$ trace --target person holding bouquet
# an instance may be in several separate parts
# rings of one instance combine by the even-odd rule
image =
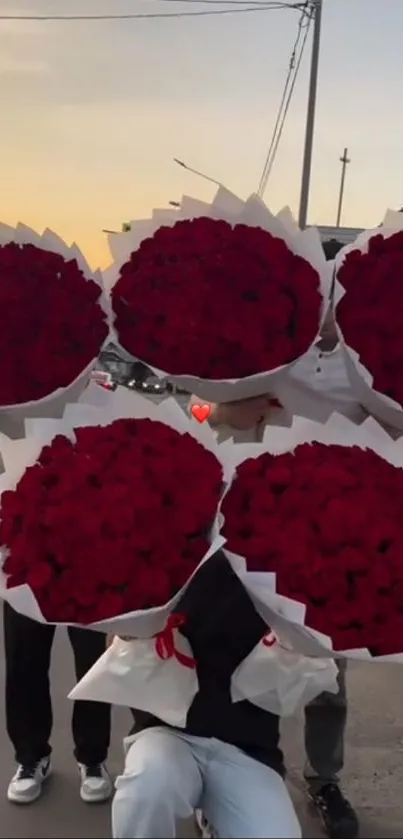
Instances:
[[[184,620],[180,631],[189,641],[196,664],[199,689],[188,712],[185,728],[174,728],[146,712],[133,709],[135,724],[125,743],[126,757],[124,771],[116,780],[116,791],[112,808],[113,839],[161,839],[176,836],[177,820],[190,818],[200,806],[217,835],[229,839],[264,839],[301,839],[301,829],[285,784],[283,757],[279,747],[279,717],[262,710],[248,701],[232,703],[230,685],[233,672],[265,634],[266,628],[224,555],[219,551],[202,567],[177,606]]]
[[[358,819],[350,803],[340,790],[339,775],[344,763],[344,740],[347,717],[346,665],[344,660],[339,660],[338,694],[323,693],[305,708],[305,746],[307,758],[304,775],[306,781],[309,800],[319,815],[330,839],[354,839],[358,834]],[[293,398],[300,400],[305,395],[307,404],[319,394],[324,416],[337,410],[358,422],[362,421],[366,414],[356,401],[350,387],[342,360],[339,356],[334,321],[329,311],[319,342],[307,357],[296,364],[288,375],[287,394],[292,406]],[[273,397],[262,396],[257,398],[231,403],[213,405],[209,420],[218,432],[224,427],[235,435],[233,439],[245,442],[245,432],[249,441],[259,441],[273,405]],[[337,370],[336,381],[333,374],[327,375],[325,366],[329,364]],[[200,401],[193,396],[190,404]],[[332,389],[332,379],[336,385]]]
[[[330,839],[354,839],[358,834],[358,820],[353,808],[340,789],[339,774],[343,767],[344,757],[344,740],[347,715],[347,703],[345,674],[346,670],[345,661],[339,660],[338,694],[323,693],[305,708],[305,746],[307,758],[304,774],[307,786],[309,801],[319,814]],[[222,424],[231,428],[236,432],[244,432],[253,428],[255,439],[259,440],[272,403],[271,397],[259,397],[237,403],[230,403],[213,406],[209,421],[216,427]]]
[[[15,229],[0,223],[0,295],[3,319],[0,341],[2,372],[0,391],[0,432],[11,440],[25,438],[24,420],[45,417],[59,417],[67,403],[75,402],[85,390],[96,360],[109,334],[106,299],[100,274],[92,271],[76,245],[69,245],[48,228],[41,234],[18,222]],[[16,611],[6,602],[3,610],[5,654],[6,725],[18,766],[7,790],[8,800],[20,804],[29,804],[40,796],[43,783],[50,773],[50,737],[52,725],[52,713],[49,683],[50,658],[55,626],[35,622]],[[110,708],[106,705],[81,702],[73,710],[73,734],[81,778],[81,798],[89,802],[103,800],[111,794],[111,782],[102,765],[107,755],[110,733]],[[69,634],[74,653],[76,674],[81,677],[105,650],[105,637],[70,627]],[[3,447],[0,458],[0,473],[6,468]]]
[[[55,630],[55,626],[34,621],[16,612],[6,601],[3,606],[4,626],[6,697],[6,724],[8,736],[14,746],[17,769],[8,787],[7,800],[17,804],[30,804],[41,796],[44,783],[51,770],[51,748],[49,742],[52,726],[52,711],[49,680],[50,659]],[[72,729],[75,748],[74,752],[78,765],[80,779],[80,798],[87,803],[95,803],[109,799],[112,791],[112,782],[104,766],[110,742],[110,706],[100,702],[77,701],[74,705],[72,723]],[[105,634],[70,626],[68,632],[73,651],[77,679],[81,679],[105,650]]]

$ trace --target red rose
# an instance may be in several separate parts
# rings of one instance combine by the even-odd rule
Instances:
[[[121,269],[119,278],[111,294],[119,342],[133,355],[172,375],[189,374],[208,379],[242,378],[273,369],[293,361],[306,351],[315,338],[319,327],[321,300],[318,274],[310,264],[290,251],[284,241],[261,229],[205,218],[179,222],[172,227],[160,228],[151,239],[144,241]]]
[[[228,549],[246,557],[248,570],[275,573],[278,593],[306,605],[306,625],[331,637],[335,651],[367,647],[374,656],[403,651],[403,523],[401,511],[403,492],[403,470],[392,465],[371,450],[315,443],[298,446],[294,452],[275,456],[268,453],[246,461],[238,467],[236,477],[222,504],[224,519],[223,535],[227,538]]]
[[[0,406],[14,405],[41,399],[71,384],[97,356],[108,333],[106,317],[100,305],[101,290],[97,283],[84,277],[75,260],[66,262],[62,256],[33,246],[10,243],[0,247],[0,310],[4,313],[0,338],[0,353],[3,359],[0,387]]]

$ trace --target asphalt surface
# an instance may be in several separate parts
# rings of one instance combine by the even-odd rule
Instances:
[[[402,839],[403,828],[403,667],[391,665],[359,665],[353,664],[349,673],[350,712],[344,785],[358,811],[361,823],[361,838]],[[4,730],[3,686],[4,682],[4,662],[2,656],[0,665],[2,721],[0,755],[0,839],[84,839],[107,839],[110,835],[110,805],[83,805],[78,796],[78,773],[73,759],[70,726],[71,703],[66,697],[73,684],[72,657],[65,633],[57,632],[53,653],[52,678],[54,707],[53,760],[54,771],[42,799],[27,807],[13,805],[6,801],[6,788],[13,770],[13,755]],[[284,727],[283,744],[288,764],[290,789],[301,819],[306,837],[322,836],[317,820],[309,814],[305,804],[301,779],[303,760],[300,719],[291,719]],[[114,715],[113,742],[108,766],[113,774],[119,773],[122,763],[121,741],[130,724],[130,717],[124,710],[117,710]],[[192,825],[179,825],[179,835],[187,838],[195,835]]]

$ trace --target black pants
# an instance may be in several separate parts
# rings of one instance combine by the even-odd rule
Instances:
[[[49,680],[50,659],[55,630],[54,626],[39,623],[21,615],[4,602],[4,629],[6,676],[6,722],[8,735],[14,746],[17,763],[29,764],[49,755],[51,751],[49,742],[53,722]],[[72,727],[75,748],[74,753],[77,761],[86,765],[98,764],[106,760],[110,739],[111,715],[109,705],[90,701],[75,701],[73,710]],[[69,627],[68,632],[74,655],[76,678],[80,680],[105,650],[105,634],[74,627]]]

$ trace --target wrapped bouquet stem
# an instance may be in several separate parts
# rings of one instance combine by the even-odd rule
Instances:
[[[116,636],[111,645],[71,692],[69,698],[75,700],[94,700],[143,710],[158,716],[171,725],[182,727],[186,725],[187,712],[198,689],[196,666],[189,643],[179,632],[184,620],[183,616],[173,612],[169,617],[165,629],[149,639],[138,640],[134,639],[126,640]],[[161,702],[161,691],[163,691],[163,702]]]
[[[232,678],[231,691],[233,701],[249,700],[262,709],[283,717],[293,715],[324,691],[335,694],[338,690],[337,677],[338,671],[334,661],[328,658],[316,658],[304,656],[295,652],[292,647],[281,634],[276,634],[270,631],[236,670]]]

